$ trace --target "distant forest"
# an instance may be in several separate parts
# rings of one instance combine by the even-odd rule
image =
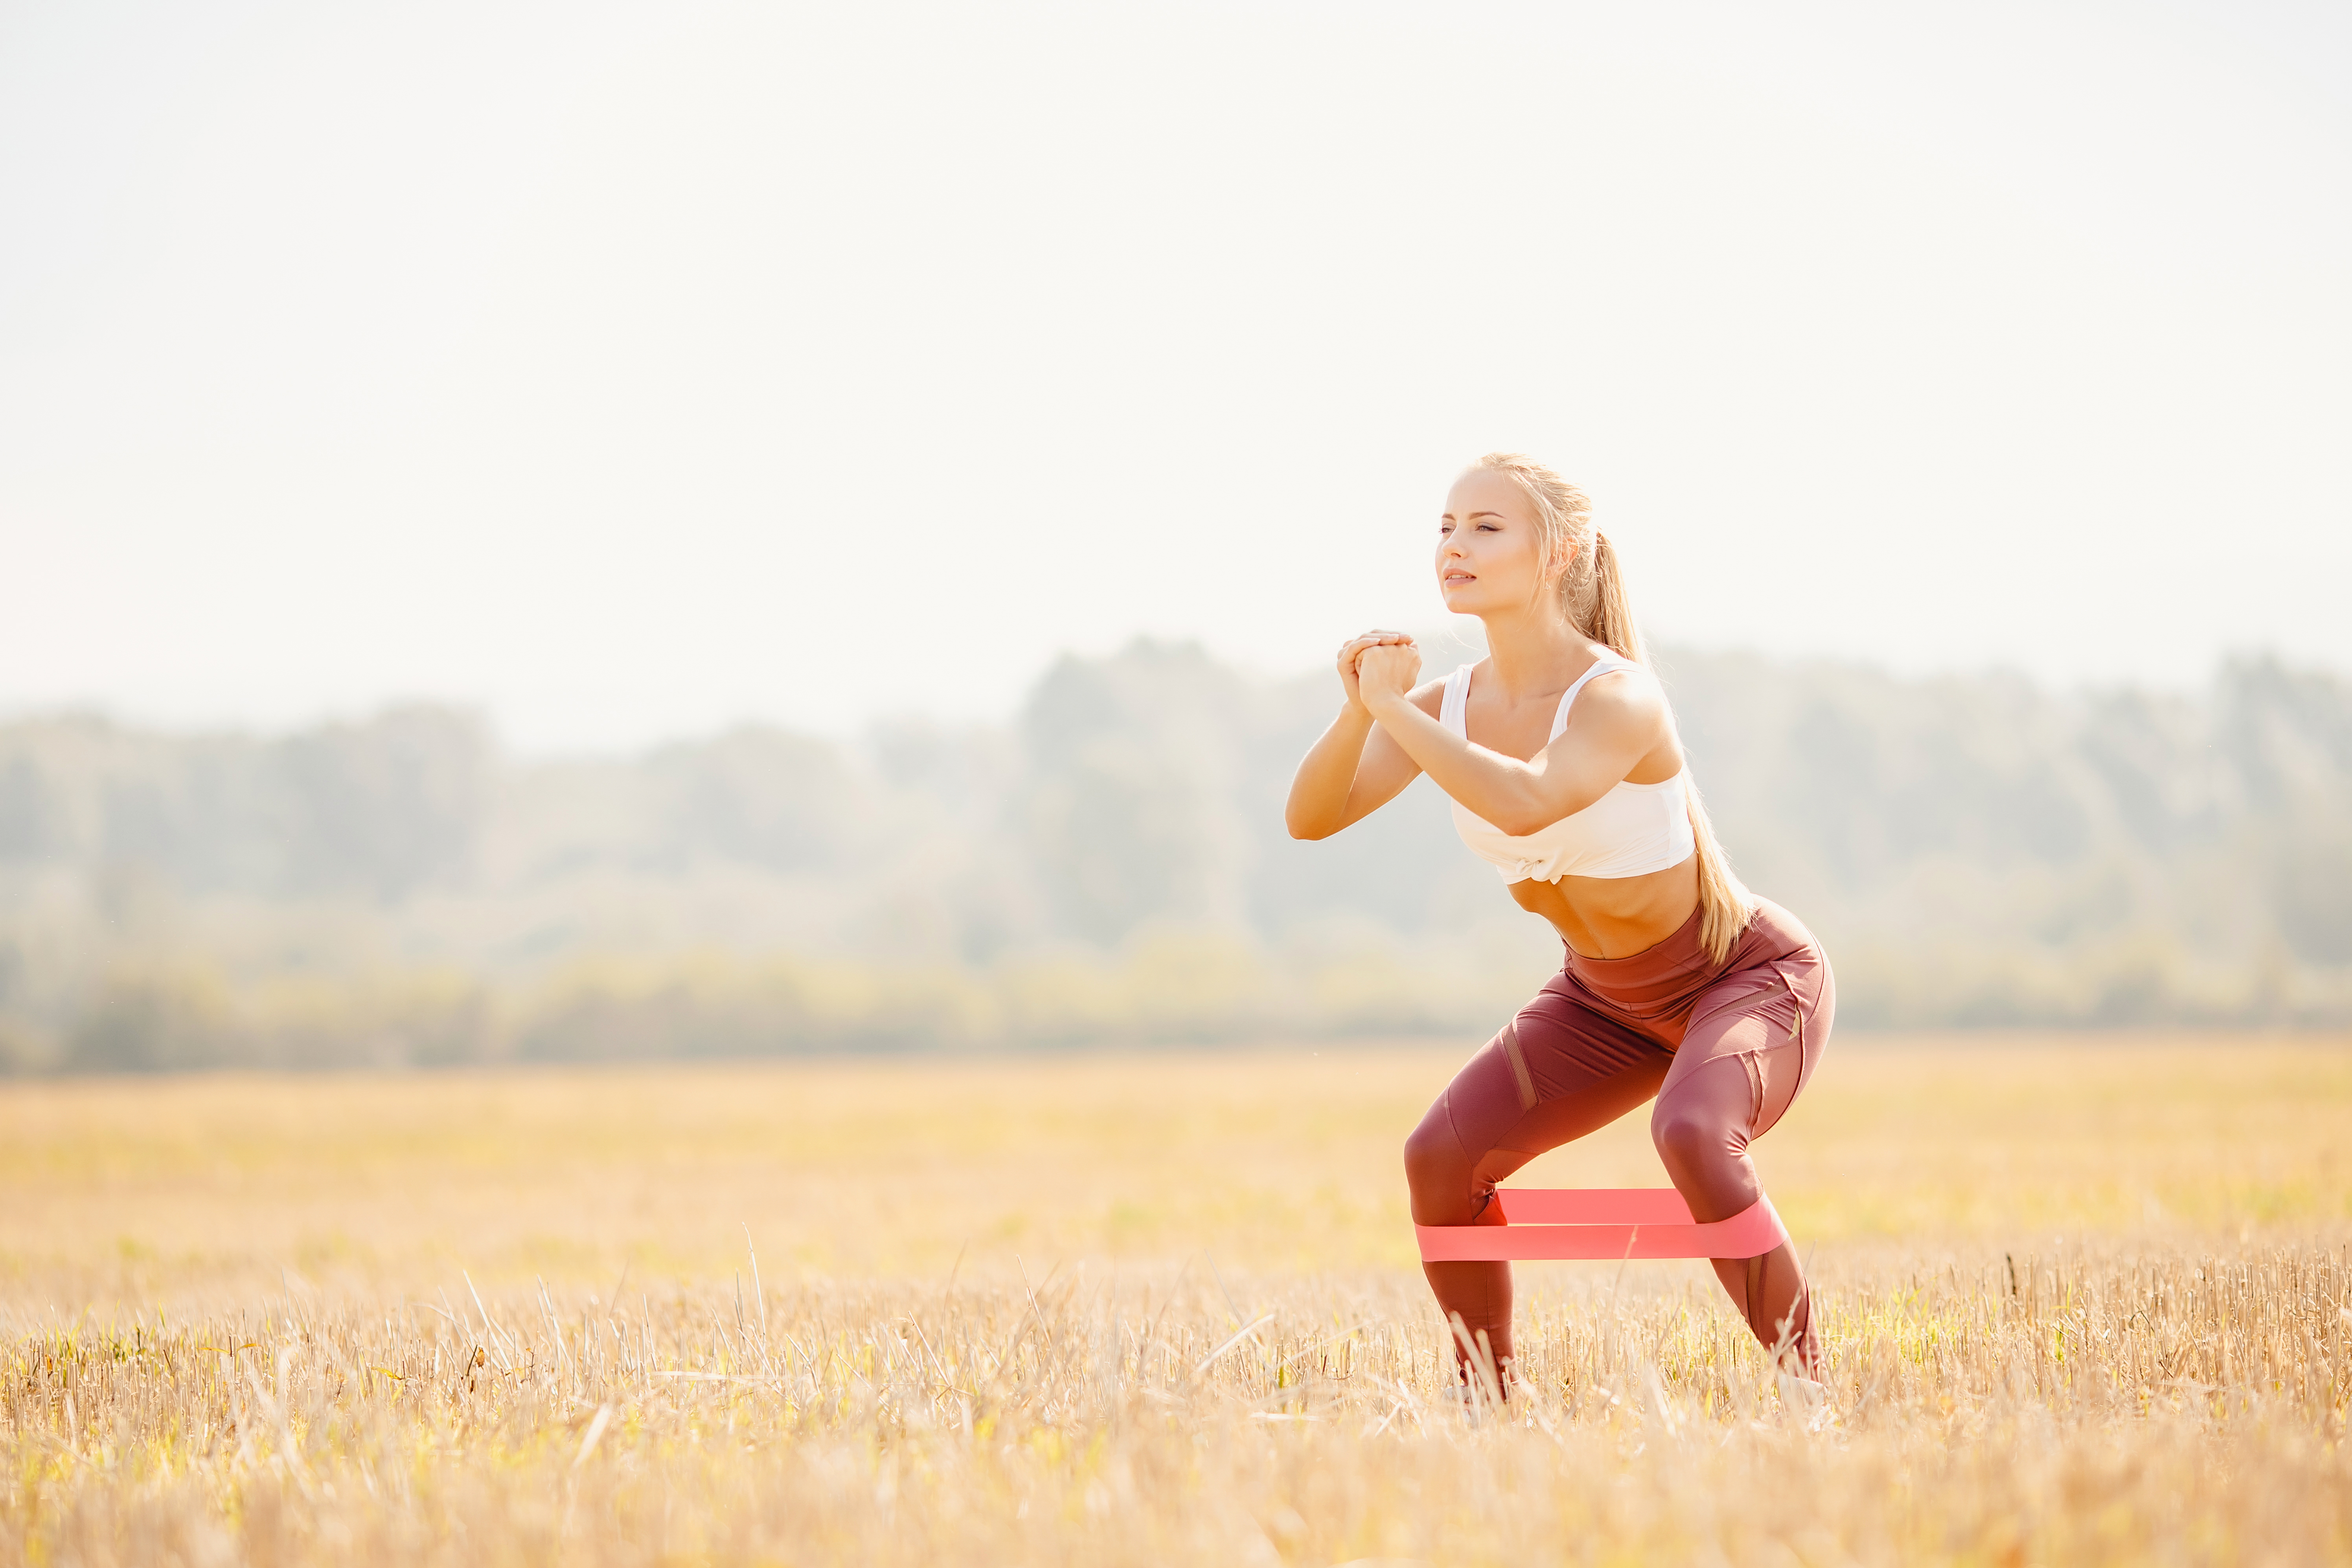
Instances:
[[[1332,677],[1255,680],[1189,646],[1140,642],[1108,658],[1066,658],[1040,679],[1009,728],[881,724],[852,746],[759,726],[618,759],[518,762],[468,713],[420,707],[280,736],[164,734],[72,715],[0,725],[0,1070],[27,1071],[634,1058],[1411,1035],[1484,1038],[1557,963],[1558,944],[1459,844],[1425,780],[1390,810],[1328,842],[1291,843],[1279,818],[1290,769],[1338,702]],[[1795,910],[1830,948],[1846,1026],[2352,1023],[2352,684],[2260,658],[2231,664],[2199,695],[2052,691],[2011,676],[1903,679],[1863,668],[1683,653],[1662,658],[1689,752],[1725,844],[1750,887]]]

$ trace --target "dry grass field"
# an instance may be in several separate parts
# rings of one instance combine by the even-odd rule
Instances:
[[[0,1085],[0,1563],[2352,1563],[2352,1044],[2213,1037],[1841,1040],[1808,1098],[1759,1151],[1778,1205],[1814,1258],[1835,1399],[1826,1413],[1789,1408],[1700,1264],[1522,1266],[1524,1393],[1507,1406],[1447,1397],[1439,1328],[1413,1266],[1396,1149],[1459,1055],[1407,1049],[411,1076],[26,1082]],[[1530,1170],[1526,1184],[1658,1183],[1639,1120]]]

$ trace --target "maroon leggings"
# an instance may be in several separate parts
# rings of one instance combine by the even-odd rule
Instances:
[[[1809,1079],[1828,1037],[1834,1005],[1833,979],[1819,944],[1791,915],[1762,900],[1724,963],[1711,963],[1698,945],[1698,915],[1657,946],[1626,959],[1594,960],[1569,952],[1566,967],[1461,1069],[1411,1136],[1404,1149],[1413,1220],[1425,1226],[1501,1222],[1488,1204],[1496,1184],[1539,1154],[1603,1126],[1654,1097],[1651,1133],[1671,1180],[1699,1222],[1729,1219],[1763,1195],[1748,1147],[1780,1120]],[[1801,1267],[1786,1243],[1757,1259],[1713,1259],[1713,1268],[1754,1334],[1769,1347],[1787,1341],[1797,1369],[1817,1375],[1819,1355]],[[1497,1363],[1512,1358],[1510,1265],[1481,1261],[1423,1264],[1442,1311],[1486,1341]]]

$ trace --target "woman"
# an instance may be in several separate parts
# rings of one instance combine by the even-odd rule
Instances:
[[[1418,686],[1420,654],[1403,634],[1370,631],[1339,649],[1345,707],[1299,765],[1286,812],[1293,837],[1319,840],[1379,809],[1424,771],[1453,798],[1454,821],[1470,847],[1496,867],[1519,906],[1549,921],[1565,944],[1565,967],[1455,1076],[1405,1144],[1412,1216],[1421,1225],[1501,1223],[1490,1205],[1496,1184],[1538,1154],[1598,1129],[1654,1096],[1652,1137],[1675,1187],[1702,1223],[1741,1216],[1763,1200],[1748,1146],[1780,1120],[1810,1077],[1830,1032],[1835,990],[1822,950],[1793,916],[1746,892],[1714,842],[1664,693],[1643,659],[1614,552],[1591,522],[1587,497],[1550,470],[1516,454],[1485,457],[1453,486],[1440,524],[1435,569],[1446,608],[1485,623],[1488,658]],[[1754,1333],[1792,1372],[1817,1378],[1820,1354],[1800,1259],[1775,1220],[1778,1245],[1759,1258],[1715,1259],[1712,1267]],[[1512,1279],[1507,1262],[1427,1262],[1423,1268],[1442,1309],[1508,1373]]]

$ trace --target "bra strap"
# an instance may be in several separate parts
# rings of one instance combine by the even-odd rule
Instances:
[[[1449,731],[1466,739],[1466,700],[1473,665],[1465,663],[1449,676],[1441,700],[1440,722]]]
[[[1592,664],[1564,693],[1558,709],[1550,733],[1550,739],[1557,739],[1564,732],[1571,707],[1577,696],[1587,683],[1600,676],[1622,670],[1638,670],[1643,667],[1634,661],[1612,653],[1599,656]]]

